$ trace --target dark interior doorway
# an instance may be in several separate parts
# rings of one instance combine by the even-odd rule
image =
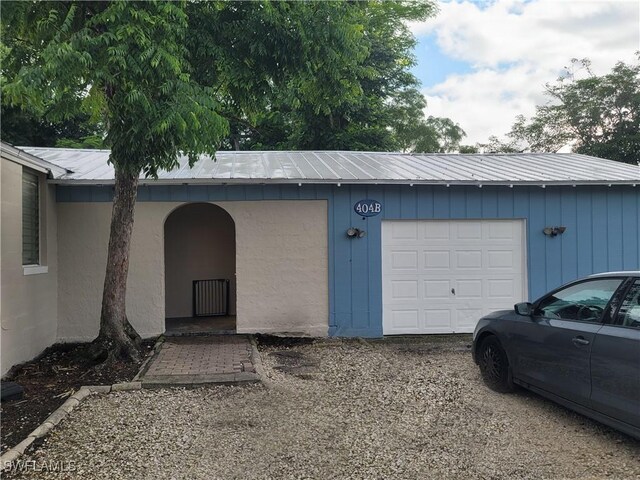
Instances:
[[[231,216],[222,208],[216,205],[204,203],[194,203],[182,206],[173,211],[166,219],[164,229],[165,245],[165,327],[167,335],[183,335],[203,333],[234,333],[236,328],[236,261],[235,224]]]

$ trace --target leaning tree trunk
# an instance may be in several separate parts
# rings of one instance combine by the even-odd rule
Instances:
[[[134,219],[134,210],[137,194],[138,174],[125,171],[115,165],[115,193],[113,204],[105,281],[104,285],[99,335],[93,342],[92,351],[95,358],[99,358],[107,364],[117,360],[130,361],[138,361],[140,357],[140,337],[128,321],[125,308],[126,294],[126,285],[128,276],[130,245]]]

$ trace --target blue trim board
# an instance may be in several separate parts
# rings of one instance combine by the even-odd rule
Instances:
[[[517,218],[526,220],[527,271],[530,299],[535,299],[547,291],[569,281],[592,273],[610,270],[640,270],[640,189],[629,186],[526,187],[486,186],[480,188],[471,186],[347,185],[257,185],[235,186],[180,185],[176,186],[143,186],[139,188],[138,202],[173,201],[178,202],[211,201],[316,199],[328,201],[329,301],[329,335],[376,337],[382,336],[382,293],[381,224],[382,220]],[[114,189],[110,186],[59,186],[57,190],[57,202],[111,202]],[[383,210],[381,215],[363,218],[353,210],[354,204],[363,198],[381,201]],[[542,233],[544,226],[567,226],[564,235],[551,238]],[[349,239],[345,232],[350,226],[363,229],[368,233],[363,239]]]

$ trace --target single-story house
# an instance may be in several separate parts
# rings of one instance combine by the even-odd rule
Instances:
[[[234,318],[237,333],[288,333],[298,335],[379,337],[384,335],[471,332],[480,316],[538,296],[561,283],[602,270],[640,270],[640,167],[576,154],[425,155],[359,152],[218,152],[215,160],[205,155],[190,169],[186,158],[180,158],[180,167],[153,179],[141,178],[131,249],[127,302],[128,318],[144,338],[164,333],[166,319],[222,313]],[[86,341],[97,335],[106,259],[114,179],[108,151],[3,146],[1,177],[2,218],[1,269],[2,375],[14,364],[27,360],[55,341]]]

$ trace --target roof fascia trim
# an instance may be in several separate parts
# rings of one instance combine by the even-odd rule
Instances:
[[[0,142],[0,148],[2,157],[32,169],[41,173],[51,174],[55,176],[61,176],[70,173],[65,169],[46,161],[23,150],[3,142]]]
[[[510,181],[453,181],[403,180],[382,180],[378,181],[372,180],[336,180],[280,179],[276,180],[270,179],[160,179],[156,180],[148,179],[140,179],[139,186],[196,185],[266,185],[270,184],[307,185],[405,185],[413,186],[424,185],[452,187],[450,186],[475,186],[479,188],[486,186],[505,186],[509,187],[522,186],[538,186],[542,188],[549,186],[602,186],[625,185],[635,187],[640,185],[640,180],[603,180],[581,181]],[[66,186],[107,186],[116,184],[113,179],[98,180],[84,179],[54,179],[48,179],[48,183]]]

